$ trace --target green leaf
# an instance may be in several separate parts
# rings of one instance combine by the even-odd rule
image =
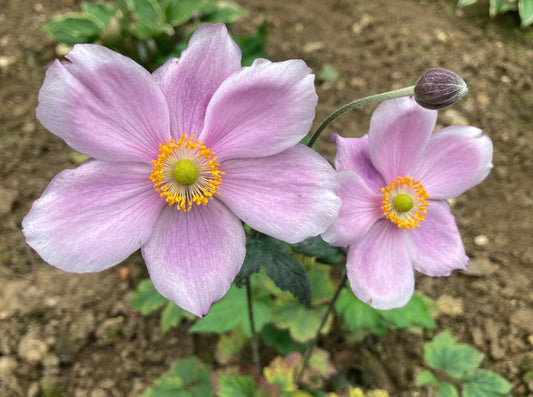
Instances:
[[[197,317],[188,312],[182,309],[171,301],[168,301],[161,315],[160,321],[161,331],[163,333],[165,333],[171,328],[178,325],[182,319],[193,319]]]
[[[509,1],[503,0],[490,0],[489,13],[490,15],[494,17],[498,14],[518,9],[516,3],[513,3]]]
[[[69,13],[55,18],[51,21],[42,26],[44,30],[54,41],[71,45],[78,43],[92,42],[102,33],[103,27],[97,19],[92,16],[81,13]]]
[[[451,376],[455,378],[460,378],[468,371],[477,367],[483,358],[483,354],[479,353],[476,349],[466,344],[457,344],[451,335],[448,331],[444,331],[435,337],[431,342],[427,342],[424,347],[424,358],[429,365],[435,369],[443,370]]]
[[[215,352],[215,357],[219,364],[227,364],[241,351],[245,344],[247,340],[242,327],[236,327],[235,329],[229,332],[223,333],[218,340]]]
[[[512,387],[512,384],[496,373],[488,370],[477,369],[465,375],[463,379],[463,397],[498,397],[507,396]]]
[[[246,336],[251,337],[251,332],[248,315],[247,298],[245,289],[239,289],[233,284],[230,289],[222,299],[211,307],[209,313],[204,317],[196,321],[196,323],[188,330],[193,333],[204,332],[210,332],[220,334],[233,329],[241,325]],[[270,298],[265,294],[254,295],[253,305],[254,319],[254,325],[258,333],[266,323],[270,322],[271,316]]]
[[[348,330],[356,332],[361,331],[370,331],[377,335],[382,335],[386,333],[387,327],[385,320],[379,313],[379,312],[367,304],[361,301],[354,295],[352,291],[348,289],[342,290],[338,299],[334,306],[335,310],[343,318],[343,323]]]
[[[193,357],[192,358],[176,361],[170,370],[162,374],[162,376],[155,381],[152,386],[148,387],[142,395],[142,397],[173,397],[178,395],[182,397],[208,397],[213,396],[213,389],[210,378],[210,372],[197,358]]]
[[[212,4],[216,5],[215,6],[212,11],[208,13],[206,9],[203,9],[202,21],[209,23],[217,23],[221,22],[223,23],[230,24],[235,22],[241,17],[245,14],[245,10],[238,5],[234,3],[226,1],[218,1]]]
[[[331,265],[338,265],[340,262],[343,256],[342,248],[332,246],[325,242],[319,235],[305,240],[303,242],[292,245],[291,247],[294,251],[311,257],[315,257],[318,262]]]
[[[415,385],[418,387],[425,385],[437,386],[439,383],[438,379],[435,376],[432,372],[426,369],[420,371],[417,376]]]
[[[241,376],[236,374],[232,375],[224,374],[220,374],[217,378],[219,388],[217,396],[222,397],[251,397],[260,396],[259,391],[255,387],[253,378],[250,376]]]
[[[330,301],[334,294],[334,287],[330,275],[331,267],[327,266],[319,265],[308,269],[308,275],[310,282],[312,294],[312,304],[318,304],[325,303]]]
[[[235,278],[235,283],[238,288],[240,288],[245,285],[247,278],[253,274],[258,272],[264,262],[263,254],[264,246],[258,239],[248,237],[246,244],[246,255],[242,266],[239,272]]]
[[[164,14],[159,4],[156,0],[129,0],[128,4],[134,16],[135,21],[130,28],[131,33],[140,39],[145,39],[165,34],[171,36],[174,32],[173,27],[165,22],[164,18]]]
[[[282,355],[286,355],[292,352],[298,352],[303,353],[307,346],[296,342],[292,339],[288,330],[286,329],[280,329],[269,323],[265,325],[261,331],[261,339],[264,344],[268,346],[273,347]]]
[[[435,323],[430,311],[423,297],[419,294],[415,293],[407,305],[401,308],[384,311],[379,312],[386,322],[399,328],[408,328],[414,325],[418,325],[430,330],[435,329]]]
[[[84,13],[94,18],[99,22],[101,26],[105,28],[109,26],[111,22],[111,20],[116,14],[118,10],[113,3],[97,3],[81,2],[81,8]]]
[[[438,390],[437,397],[458,397],[459,394],[454,386],[448,382],[442,381],[439,385]]]
[[[340,73],[333,65],[325,63],[322,67],[320,71],[318,72],[317,77],[321,80],[325,82],[332,82],[336,81],[340,79]]]
[[[306,309],[296,300],[287,295],[278,297],[274,305],[272,313],[272,320],[273,324],[282,329],[288,329],[292,338],[298,342],[305,342],[311,340],[314,336],[327,309],[325,306],[313,307]],[[323,328],[323,333],[327,332],[328,326]]]
[[[521,27],[525,27],[533,23],[533,1],[531,0],[519,0],[518,7],[519,12],[521,20]]]
[[[255,32],[251,35],[246,37],[244,36],[233,36],[233,38],[242,51],[242,66],[250,66],[256,58],[264,58],[266,57],[263,52],[263,49],[266,42],[267,34],[267,29],[266,20],[258,26]]]
[[[282,242],[266,235],[260,235],[258,238],[247,241],[247,251],[245,261],[249,262],[246,266],[246,273],[256,269],[260,266],[263,266],[268,276],[270,277],[277,287],[284,291],[288,291],[304,305],[309,307],[311,300],[311,293],[310,282],[306,273],[301,263],[291,257],[291,253],[288,247]],[[238,281],[243,284],[242,274]]]
[[[131,304],[133,309],[139,311],[143,314],[146,315],[162,307],[167,301],[167,299],[160,295],[155,288],[152,283],[150,279],[146,279],[141,282],[138,286],[136,291],[132,299]]]
[[[461,8],[467,6],[471,5],[477,2],[479,0],[459,0],[457,5]]]
[[[196,13],[201,14],[203,10],[208,7],[212,8],[212,4],[206,0],[181,0],[175,1],[169,1],[165,11],[166,20],[173,26],[178,26],[183,24],[189,20]]]

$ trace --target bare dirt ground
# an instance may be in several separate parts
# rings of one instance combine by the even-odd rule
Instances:
[[[471,262],[469,271],[439,279],[419,276],[417,287],[439,302],[438,330],[449,329],[458,341],[472,344],[486,355],[482,366],[500,373],[514,384],[514,396],[533,396],[533,69],[533,29],[520,30],[511,16],[488,20],[486,2],[464,11],[455,10],[455,1],[375,0],[239,0],[250,13],[234,30],[246,34],[267,17],[269,36],[265,52],[273,60],[303,58],[316,73],[328,62],[341,73],[335,82],[316,81],[319,98],[317,124],[337,107],[355,98],[412,84],[421,73],[430,67],[443,67],[456,71],[467,81],[470,91],[467,97],[451,108],[440,113],[439,126],[464,123],[482,128],[495,143],[494,170],[484,183],[457,199],[454,210]],[[186,323],[161,337],[157,316],[144,317],[132,311],[128,303],[136,285],[146,274],[139,254],[134,255],[122,265],[99,274],[85,275],[66,274],[47,265],[26,246],[19,227],[23,217],[54,175],[61,170],[78,166],[73,151],[39,124],[34,115],[38,92],[47,68],[56,56],[55,46],[39,28],[55,14],[79,9],[76,0],[0,0],[0,396],[37,396],[47,390],[59,390],[59,395],[80,397],[137,396],[177,358],[196,354],[205,359],[212,356],[213,338],[188,334]],[[393,396],[427,395],[413,387],[416,371],[421,365],[423,337],[395,330],[379,340],[369,338],[359,345],[345,344],[340,333],[321,342],[331,351],[337,369],[364,387],[385,387]],[[327,138],[334,131],[346,136],[361,136],[366,132],[373,107],[348,113],[332,125],[319,143],[331,161],[335,151]]]

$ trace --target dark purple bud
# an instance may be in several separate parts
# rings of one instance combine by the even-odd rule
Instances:
[[[416,102],[425,108],[438,110],[445,108],[453,104],[466,94],[468,90],[466,83],[459,75],[449,70],[437,68],[427,70],[417,81],[414,89]]]

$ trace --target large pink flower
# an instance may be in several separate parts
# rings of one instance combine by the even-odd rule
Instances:
[[[482,181],[490,172],[493,147],[490,139],[478,129],[470,126],[451,126],[432,133],[436,123],[437,111],[424,109],[409,97],[382,102],[373,113],[368,134],[361,138],[343,138],[336,136],[337,155],[335,163],[341,180],[341,187],[338,192],[343,202],[337,221],[322,235],[324,239],[334,245],[349,245],[347,260],[347,274],[352,288],[357,297],[378,309],[389,309],[404,306],[410,299],[414,290],[414,269],[431,276],[447,276],[455,269],[465,269],[468,262],[458,230],[446,199],[455,197]]]
[[[245,235],[242,221],[261,232],[290,243],[294,243],[323,232],[335,220],[341,201],[335,194],[339,181],[332,167],[316,152],[298,143],[311,127],[317,101],[313,75],[302,60],[293,60],[275,63],[259,59],[250,67],[241,67],[241,53],[222,24],[202,26],[195,32],[181,58],[170,60],[152,74],[128,58],[98,45],[76,45],[66,58],[71,62],[55,62],[48,71],[38,99],[37,117],[43,125],[73,148],[93,158],[76,169],[63,171],[54,178],[22,222],[27,242],[49,263],[68,272],[97,272],[119,263],[140,248],[155,286],[161,294],[196,315],[204,316],[212,304],[224,295],[241,266],[245,255]]]

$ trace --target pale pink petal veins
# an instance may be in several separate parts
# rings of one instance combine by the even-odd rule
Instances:
[[[215,93],[207,109],[204,129],[200,138],[221,160],[227,159],[261,157],[276,154],[296,144],[308,133],[312,123],[318,98],[314,86],[314,76],[302,60],[293,60],[273,63],[263,60],[257,60],[253,65],[233,74],[226,79]]]
[[[368,143],[368,134],[360,138],[345,138],[333,133],[332,138],[336,145],[337,152],[335,160],[335,166],[338,171],[352,171],[359,175],[365,181],[366,185],[376,192],[380,192],[382,188],[391,182],[385,182],[379,172],[374,166],[370,158]]]
[[[414,291],[414,273],[408,247],[405,241],[405,232],[387,220],[382,220],[375,223],[366,235],[360,240],[349,247],[347,258],[347,275],[353,292],[359,299],[375,308],[385,310],[401,307],[408,303]]]
[[[341,209],[337,218],[333,224],[322,234],[322,238],[330,244],[338,246],[344,246],[349,245],[361,239],[376,221],[385,216],[381,209],[382,203],[382,196],[369,188],[360,176],[350,171],[341,171],[339,174],[341,185],[337,193],[342,201]]]
[[[37,119],[49,130],[64,139],[67,144],[76,150],[97,159],[112,161],[140,161],[149,162],[157,156],[159,143],[169,140],[169,117],[165,98],[151,74],[132,60],[104,47],[88,44],[78,44],[65,56],[71,62],[55,62],[48,70],[42,87],[39,93],[39,104],[36,110]]]
[[[452,126],[439,130],[433,134],[420,160],[420,164],[413,173],[413,177],[423,183],[424,187],[432,199],[445,199],[458,196],[479,183],[487,176],[492,166],[493,145],[490,139],[477,128],[469,126]]]
[[[448,276],[452,271],[457,269],[464,270],[468,262],[468,257],[466,256],[463,244],[453,216],[446,201],[430,201],[428,212],[425,216],[424,222],[421,222],[419,227],[413,229],[408,232],[409,247],[414,268],[424,274],[431,276]]]
[[[311,149],[303,145],[296,146],[274,156],[252,159],[230,160],[222,163],[220,168],[226,173],[222,180],[220,199],[239,217],[254,229],[289,243],[295,243],[324,232],[336,218],[340,205],[340,200],[335,194],[338,184],[337,174],[325,159]]]
[[[371,117],[369,133],[369,150],[371,161],[388,183],[399,176],[410,176],[413,167],[423,153],[436,123],[438,111],[426,109],[417,104],[413,98],[403,97],[382,102],[376,109]]]
[[[245,233],[241,222],[219,200],[212,200],[205,206],[195,206],[188,212],[179,211],[171,207],[165,209],[155,226],[152,237],[142,249],[142,254],[144,258],[153,284],[162,295],[184,309],[200,317],[206,315],[212,304],[224,296],[242,265],[245,255]]]
[[[179,138],[182,134],[199,136],[202,130],[207,106],[213,94],[222,82],[231,74],[241,68],[241,51],[228,34],[226,26],[222,24],[200,26],[191,37],[187,49],[182,52],[180,59],[171,59],[154,72],[154,77],[158,82],[168,102],[173,138]]]
[[[34,202],[31,209],[22,222],[23,230],[27,243],[48,263],[65,271],[79,273],[100,271],[121,262],[138,249],[147,241],[164,204],[148,179],[150,172],[149,166],[141,163],[118,163],[93,160],[85,163],[76,169],[62,171],[52,180],[40,198]]]

